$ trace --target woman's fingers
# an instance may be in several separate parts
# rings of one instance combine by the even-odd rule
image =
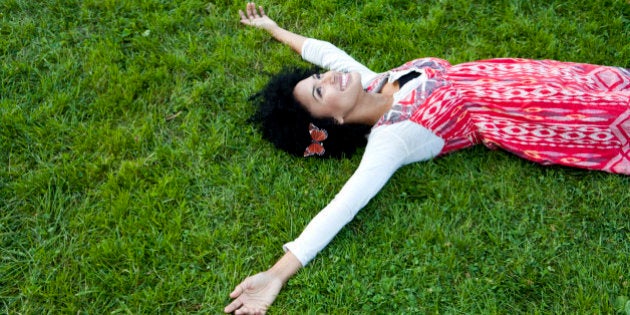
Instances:
[[[247,307],[244,307],[239,309],[233,314],[238,315],[254,314],[258,315],[261,314],[265,314],[265,312],[258,310],[251,309]]]
[[[239,10],[240,20],[241,23],[246,25],[253,26],[260,28],[267,29],[271,27],[277,26],[274,21],[269,18],[266,14],[262,6],[258,6],[253,2],[249,2],[246,6],[245,10]]]
[[[231,292],[229,296],[232,298],[236,298],[238,297],[244,292],[246,284],[249,279],[250,278],[246,278],[244,281],[237,285],[233,291]]]
[[[251,20],[252,19],[256,18],[256,10],[255,5],[253,2],[249,2],[247,5],[248,16]]]
[[[231,313],[240,308],[243,304],[239,299],[235,299],[237,300],[232,301],[229,305],[224,308],[224,312],[227,313]]]
[[[254,3],[250,2],[246,4],[245,12],[242,10],[238,10],[241,20],[242,23],[248,25],[252,25],[252,20],[258,18],[259,18],[256,11],[256,7]]]
[[[242,283],[238,285],[237,285],[233,291],[229,294],[230,298],[234,299],[229,305],[225,307],[224,312],[227,313],[231,313],[240,308],[244,305],[240,297],[244,290],[242,284]]]
[[[262,6],[259,6],[257,11],[256,5],[254,2],[250,2],[246,4],[247,17],[250,19],[260,18],[261,16],[265,16],[264,10]],[[259,13],[258,11],[260,11],[260,15]]]
[[[241,22],[242,21],[248,20],[248,19],[242,10],[239,10],[239,14],[241,18]]]

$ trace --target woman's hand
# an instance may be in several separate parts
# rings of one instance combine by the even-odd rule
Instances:
[[[228,313],[243,314],[264,314],[276,298],[283,286],[302,266],[300,261],[288,250],[281,259],[277,261],[272,268],[266,271],[247,278],[236,287],[230,296],[234,300],[229,305],[225,307],[224,312]]]
[[[262,6],[258,6],[258,12],[255,3],[249,2],[246,6],[246,10],[245,14],[242,10],[239,10],[239,14],[241,18],[240,22],[246,25],[252,26],[263,29],[269,31],[273,29],[278,27],[278,25],[266,15]]]
[[[284,283],[282,279],[268,272],[262,272],[247,278],[235,288],[229,297],[234,299],[224,310],[225,313],[245,314],[265,314],[267,310],[276,298]]]
[[[286,30],[278,26],[275,21],[272,20],[266,15],[262,6],[256,7],[255,3],[249,2],[246,6],[246,13],[239,9],[239,13],[241,20],[239,21],[243,24],[256,27],[265,30],[280,42],[290,46],[293,50],[299,54],[301,54],[301,50],[306,38],[298,34]]]

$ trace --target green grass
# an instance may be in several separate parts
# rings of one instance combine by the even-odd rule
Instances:
[[[297,160],[271,148],[246,121],[252,111],[246,99],[284,64],[303,65],[299,57],[260,31],[240,26],[236,13],[245,3],[225,1],[3,0],[0,7],[0,313],[20,314],[187,313],[220,313],[229,300],[228,293],[242,278],[267,268],[282,254],[281,245],[297,236],[310,219],[334,196],[359,162],[359,157],[342,161]],[[316,259],[289,282],[270,311],[274,313],[529,313],[630,314],[630,177],[563,168],[538,166],[505,153],[479,147],[401,169],[379,195],[338,236]],[[290,1],[279,3],[263,2],[269,14],[288,29],[335,43],[376,71],[384,71],[416,57],[436,56],[454,63],[493,57],[545,58],[630,67],[630,4],[624,0],[580,0]]]

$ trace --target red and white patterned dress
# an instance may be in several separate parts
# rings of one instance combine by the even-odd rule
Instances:
[[[472,62],[451,66],[447,61],[434,58],[423,58],[408,62],[395,71],[412,68],[421,69],[427,76],[429,84],[418,88],[400,102],[415,105],[409,119],[423,126],[446,141],[440,155],[481,143],[492,149],[500,148],[532,161],[543,164],[556,164],[630,175],[630,70],[622,68],[545,60],[510,59],[496,59]]]

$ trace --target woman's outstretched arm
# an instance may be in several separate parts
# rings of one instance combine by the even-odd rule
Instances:
[[[249,2],[246,6],[246,13],[239,9],[239,14],[241,18],[240,22],[246,25],[257,27],[265,30],[273,36],[276,40],[289,46],[300,55],[302,48],[304,42],[307,38],[298,34],[293,33],[278,26],[275,21],[274,21],[267,16],[262,6],[256,7],[255,3]]]

